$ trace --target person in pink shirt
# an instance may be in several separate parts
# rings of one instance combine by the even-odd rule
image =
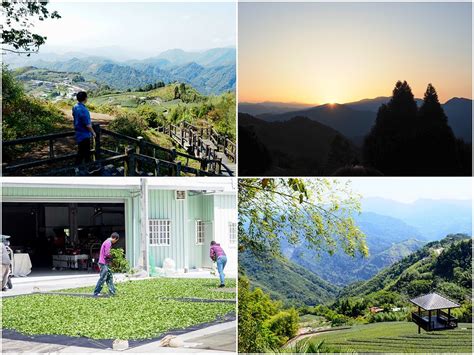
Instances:
[[[111,259],[110,251],[112,247],[119,239],[119,234],[114,231],[108,239],[104,241],[101,247],[100,252],[99,259],[98,263],[100,268],[100,275],[94,291],[94,296],[99,296],[102,289],[104,283],[106,282],[109,290],[109,295],[115,295],[116,291],[113,282],[113,276],[109,266]]]
[[[215,242],[216,241],[211,241],[210,246],[210,258],[215,262],[216,262],[220,279],[220,283],[219,287],[225,287],[225,280],[224,269],[226,265],[227,261],[227,258],[225,253],[220,244]]]

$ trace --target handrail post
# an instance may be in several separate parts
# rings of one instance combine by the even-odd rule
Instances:
[[[175,161],[177,156],[176,150],[174,147],[171,151],[171,157],[172,161]]]
[[[137,137],[138,143],[136,147],[136,154],[144,154],[145,147],[144,144],[144,139],[141,135]],[[135,160],[136,169],[140,168],[139,167],[139,165],[143,168],[144,164],[139,162]]]
[[[181,163],[179,160],[176,165],[176,176],[178,176],[178,178],[181,174]]]
[[[136,174],[136,161],[133,148],[129,148],[127,145],[125,148],[125,153],[126,157],[125,161],[126,163],[124,167],[124,175],[127,176],[135,176]]]
[[[50,158],[54,158],[54,141],[55,140],[51,139],[49,141],[49,156]]]
[[[206,158],[202,158],[201,163],[201,170],[206,171],[207,169],[207,160]]]
[[[222,158],[220,158],[218,159],[217,174],[220,175],[221,175],[222,169]]]
[[[100,145],[101,137],[101,128],[99,123],[94,123],[93,125],[93,129],[96,135],[95,138],[95,159],[96,161],[100,160],[101,156],[101,143]]]
[[[159,176],[160,172],[160,161],[159,159],[155,159],[155,169],[154,174],[155,176]]]

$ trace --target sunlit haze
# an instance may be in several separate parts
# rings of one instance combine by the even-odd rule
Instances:
[[[104,3],[54,2],[47,5],[50,11],[57,10],[62,17],[58,20],[36,21],[35,32],[47,36],[46,45],[40,49],[44,52],[86,51],[95,56],[94,49],[104,47],[123,51],[120,56],[139,59],[143,57],[156,55],[166,50],[178,48],[189,51],[196,51],[220,47],[235,47],[236,29],[236,5],[232,3],[159,3],[142,2],[130,3]]]
[[[432,83],[437,90],[441,102],[457,97],[471,98],[471,61],[472,41],[471,26],[472,18],[471,3],[239,3],[239,102],[281,101],[319,104],[330,103],[344,103],[381,96],[390,96],[397,80],[407,80],[416,97],[422,97],[428,83]]]

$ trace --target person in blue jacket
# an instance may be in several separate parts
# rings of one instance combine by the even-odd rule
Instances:
[[[78,102],[72,109],[72,113],[74,121],[75,139],[78,146],[78,153],[76,159],[76,165],[91,162],[91,137],[95,137],[95,133],[92,127],[90,113],[85,105],[87,101],[87,93],[83,91],[77,93],[76,97]]]

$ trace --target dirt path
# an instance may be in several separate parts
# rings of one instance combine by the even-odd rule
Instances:
[[[107,126],[111,121],[115,119],[115,117],[108,114],[98,113],[94,112],[90,112],[92,122]],[[61,109],[61,110],[65,115],[68,119],[72,121],[72,111],[69,109]]]
[[[324,333],[338,331],[339,331],[352,328],[350,327],[339,327],[337,328],[330,328],[318,330],[307,333],[300,334],[289,340],[284,346],[284,347],[288,347],[295,344],[296,342],[305,338],[316,336]]]

